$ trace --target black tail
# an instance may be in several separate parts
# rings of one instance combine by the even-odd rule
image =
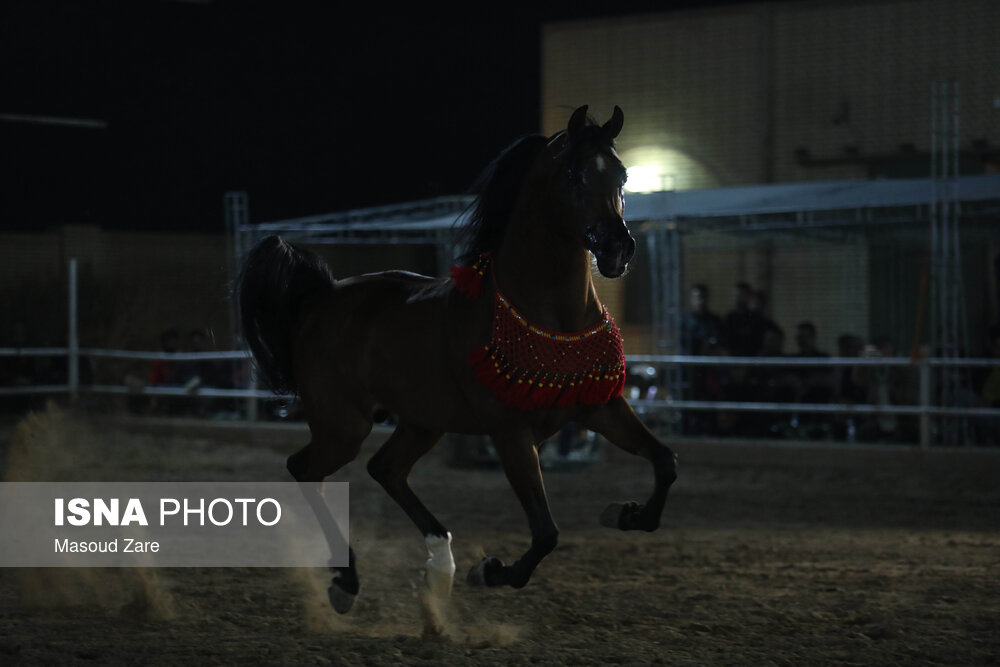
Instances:
[[[243,336],[253,354],[260,374],[274,392],[297,392],[292,361],[292,341],[299,322],[301,305],[306,297],[331,290],[335,281],[326,263],[316,255],[294,246],[274,235],[259,242],[249,253],[244,264],[238,287]]]

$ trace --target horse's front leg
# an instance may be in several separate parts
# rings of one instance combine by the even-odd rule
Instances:
[[[651,532],[658,528],[670,486],[676,479],[676,455],[654,436],[638,417],[624,398],[618,397],[587,416],[582,422],[585,427],[600,434],[615,445],[628,452],[645,458],[652,464],[654,473],[654,491],[645,503],[630,502],[610,504],[601,514],[600,521],[602,525],[623,530],[642,530]]]
[[[520,431],[514,433],[494,434],[492,439],[505,473],[527,516],[532,539],[530,548],[514,563],[506,565],[498,558],[485,558],[468,573],[467,582],[472,585],[500,586],[507,585],[519,589],[527,584],[533,572],[545,556],[555,549],[558,537],[558,529],[552,517],[545,492],[534,438],[530,431]]]
[[[429,556],[426,565],[426,582],[430,593],[442,599],[451,594],[455,566],[451,546],[451,534],[426,507],[409,486],[408,477],[416,461],[430,450],[440,439],[441,433],[428,430],[402,421],[390,437],[370,460],[367,467],[371,476],[380,483],[411,519],[424,536]]]

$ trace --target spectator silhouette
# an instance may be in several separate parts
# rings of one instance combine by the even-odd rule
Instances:
[[[814,367],[806,366],[798,368],[797,378],[798,382],[797,401],[804,403],[826,404],[832,400],[834,393],[834,378],[829,367],[821,366]],[[797,324],[795,337],[798,351],[794,356],[801,358],[828,358],[828,354],[817,348],[817,329],[811,321],[804,321]],[[832,428],[832,419],[823,413],[809,413],[800,416],[800,426],[809,437],[819,438]]]
[[[730,353],[735,356],[756,356],[760,349],[763,337],[764,323],[759,311],[752,310],[753,290],[748,283],[741,281],[734,286],[734,309],[728,313],[723,321],[724,338],[726,346]]]
[[[757,401],[761,398],[755,394],[754,389],[750,381],[750,370],[747,366],[733,365],[728,368],[720,377],[721,400],[728,402],[744,402]],[[719,435],[728,436],[751,436],[758,435],[756,427],[759,423],[759,414],[736,410],[732,411],[720,410],[716,417],[716,430]]]
[[[996,364],[988,368],[976,378],[976,387],[980,403],[983,407],[1000,408],[1000,325],[993,325],[988,331],[988,348],[986,356],[997,360]],[[977,433],[977,442],[995,445],[1000,443],[1000,417],[984,417],[975,421]]]
[[[860,367],[856,366],[841,366],[833,369],[834,381],[834,400],[839,403],[850,405],[858,405],[867,403],[867,389],[859,379]],[[857,426],[863,419],[850,414],[838,414],[833,417],[834,437],[839,440],[853,442],[857,440]],[[837,358],[856,358],[861,357],[864,346],[863,338],[850,333],[842,333],[837,340]]]
[[[157,359],[153,362],[147,384],[155,386],[165,386],[178,384],[178,370],[176,362],[172,360]],[[162,352],[174,353],[179,351],[180,343],[180,335],[176,329],[168,329],[162,333],[160,339]]]
[[[152,387],[163,386],[176,386],[181,383],[178,365],[174,360],[158,359],[153,362],[148,378],[147,384]],[[153,412],[163,412],[172,413],[177,412],[179,407],[175,400],[171,403],[171,397],[149,396],[149,409]],[[176,329],[168,329],[162,333],[160,339],[162,352],[178,353],[180,345],[180,335]]]
[[[785,403],[794,401],[796,381],[792,370],[783,366],[755,366],[750,369],[748,381],[752,392],[753,400],[771,403]],[[761,437],[772,437],[781,435],[788,420],[788,414],[763,412],[755,414],[752,429],[755,435]],[[761,350],[759,356],[771,358],[785,357],[784,346],[785,335],[782,329],[772,321],[768,321],[763,333]]]
[[[858,377],[866,391],[866,399],[868,403],[881,406],[898,405],[901,399],[901,379],[897,369],[881,366],[866,366],[859,369]],[[868,416],[862,423],[859,432],[859,439],[868,442],[895,440],[899,425],[898,415],[893,414],[877,414]],[[882,335],[875,338],[872,345],[865,346],[861,355],[866,358],[882,358],[895,356],[895,347],[890,337]]]
[[[186,385],[205,386],[215,388],[229,388],[232,384],[232,375],[226,364],[219,360],[203,359],[183,362],[179,365],[179,380]],[[188,335],[188,352],[207,352],[209,347],[209,337],[204,329],[192,329]]]
[[[689,293],[689,309],[682,322],[682,336],[681,350],[684,355],[701,355],[706,353],[705,349],[709,341],[719,342],[722,331],[722,319],[711,311],[709,303],[710,292],[705,284],[699,283],[692,286]]]
[[[762,290],[752,290],[748,305],[753,323],[753,327],[755,331],[754,335],[760,337],[760,346],[758,350],[764,345],[764,337],[769,329],[777,328],[777,324],[767,316],[767,300],[766,293]]]
[[[720,364],[702,367],[698,367],[699,372],[693,375],[691,390],[692,399],[699,401],[719,401],[724,399],[724,385],[728,382],[729,374],[728,368]],[[715,412],[698,410],[684,413],[683,430],[685,435],[704,436],[716,434],[718,420]],[[707,356],[729,356],[728,350],[715,339],[710,339],[706,343],[702,353]]]
[[[721,388],[722,400],[729,402],[774,402],[786,399],[792,394],[783,393],[783,388],[785,369],[772,367],[732,365],[721,377]],[[746,437],[768,437],[778,430],[771,427],[775,422],[774,413],[767,412],[721,411],[717,419],[718,434]],[[762,302],[758,301],[758,309],[750,308],[753,339],[759,339],[758,356],[782,357],[783,333],[777,325],[766,318],[759,309]],[[755,297],[751,292],[751,305]]]
[[[836,398],[838,402],[850,404],[864,404],[867,399],[865,388],[858,381],[858,367],[844,366],[837,369]],[[837,338],[837,356],[841,358],[854,358],[862,356],[864,342],[862,338],[854,334],[844,333]]]
[[[682,320],[681,335],[681,353],[688,355],[703,355],[712,354],[719,345],[722,334],[722,319],[710,310],[709,302],[710,294],[708,287],[701,282],[692,286],[689,292],[689,309]],[[684,367],[684,375],[686,382],[691,388],[692,397],[696,400],[715,400],[720,396],[707,388],[717,380],[717,370],[700,366]],[[711,432],[714,420],[709,413],[701,411],[684,413],[683,432],[688,435],[704,435]]]
[[[825,357],[829,355],[819,350],[817,346],[817,330],[814,324],[808,321],[803,321],[798,324],[796,328],[796,342],[798,349],[797,357]]]
[[[986,406],[994,408],[1000,408],[1000,325],[995,325],[989,329],[989,346],[988,357],[998,360],[997,364],[991,367],[988,374],[983,378],[980,390],[980,394]]]

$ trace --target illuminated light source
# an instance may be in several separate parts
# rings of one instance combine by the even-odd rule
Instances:
[[[678,150],[661,145],[647,144],[623,150],[621,157],[628,170],[628,178],[624,188],[633,193],[644,193],[676,190],[680,187],[691,187],[687,174],[691,171],[690,166],[691,160]]]
[[[672,139],[666,138],[634,146],[623,146],[619,148],[621,159],[628,171],[628,178],[624,188],[631,193],[641,193],[697,189],[718,187],[723,184],[720,178],[720,171],[712,168],[704,158],[699,158],[690,152],[671,146]]]
[[[644,193],[671,190],[675,189],[675,178],[673,174],[668,174],[662,166],[658,165],[643,164],[628,167],[628,178],[624,188],[628,191],[635,193]]]

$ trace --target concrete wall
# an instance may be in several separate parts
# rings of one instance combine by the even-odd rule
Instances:
[[[664,188],[691,189],[776,182],[918,176],[930,172],[932,83],[945,76],[959,81],[959,139],[964,173],[989,172],[1000,170],[1000,92],[1000,3],[990,0],[879,0],[838,2],[819,0],[811,2],[767,3],[550,24],[544,31],[542,49],[542,130],[549,134],[564,128],[572,109],[585,103],[599,122],[609,117],[614,105],[623,107],[626,123],[617,145],[627,168],[656,160],[668,166]],[[768,294],[771,315],[785,330],[790,348],[795,323],[809,319],[819,327],[820,347],[833,352],[838,334],[848,332],[867,337],[889,332],[906,349],[913,336],[927,237],[922,223],[916,223],[908,245],[875,252],[861,235],[805,236],[690,234],[683,239],[683,294],[693,282],[707,282],[713,293],[713,308],[722,315],[732,307],[732,284],[742,279]],[[1000,230],[983,244],[983,234],[968,240],[966,292],[973,348],[984,327],[997,318],[997,281],[989,268],[997,255]],[[809,151],[805,162],[798,149]]]
[[[42,234],[0,234],[0,304],[5,315],[0,330],[0,341],[8,340],[13,326],[19,321],[26,327],[31,345],[58,345],[66,343],[67,261],[74,256],[78,261],[80,334],[83,345],[148,349],[157,349],[160,331],[177,327],[182,333],[194,328],[212,329],[222,347],[228,348],[229,335],[225,244],[222,236],[191,234],[149,234],[129,232],[106,232],[92,226],[68,226]]]
[[[626,124],[618,145],[628,167],[650,151],[666,152],[677,189],[777,182],[870,177],[873,168],[864,160],[881,158],[882,170],[906,170],[895,161],[904,157],[899,146],[910,143],[916,152],[911,169],[927,168],[931,137],[931,85],[941,77],[956,77],[960,85],[960,135],[962,150],[971,151],[973,141],[985,139],[994,150],[991,164],[969,164],[970,170],[997,170],[1000,108],[1000,5],[992,0],[876,0],[872,1],[769,3],[551,24],[544,30],[542,50],[542,129],[549,134],[563,128],[573,108],[588,103],[597,119],[607,118],[616,103],[625,110]],[[802,166],[794,153],[801,147],[826,165]],[[845,147],[857,148],[859,160],[835,163],[848,157]]]
[[[151,233],[104,231],[97,227],[69,225],[43,234],[0,234],[0,346],[9,345],[18,322],[24,327],[29,345],[65,345],[67,326],[68,260],[74,256],[78,260],[80,337],[83,346],[151,350],[159,348],[159,336],[165,329],[174,328],[184,335],[195,327],[210,330],[217,349],[231,349],[230,296],[226,242],[223,235]],[[328,260],[337,276],[394,268],[434,273],[434,249],[422,246],[349,246],[313,248]]]

